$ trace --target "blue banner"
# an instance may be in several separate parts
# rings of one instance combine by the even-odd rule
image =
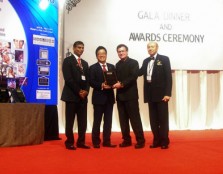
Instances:
[[[23,91],[27,102],[32,103],[44,103],[50,105],[57,105],[58,71],[58,0],[24,0],[20,1],[16,0],[10,0],[8,1],[0,1],[0,16],[2,23],[0,26],[0,43],[1,55],[0,59],[2,76],[7,79],[16,78],[16,85],[20,87]],[[10,71],[14,71],[13,75],[8,74]],[[6,61],[5,55],[7,55],[9,61]]]

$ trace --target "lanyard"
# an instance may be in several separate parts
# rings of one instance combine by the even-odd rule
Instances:
[[[147,73],[148,76],[151,76],[152,75],[152,71],[154,64],[155,60],[154,59],[152,63],[151,64],[152,59],[148,64]]]

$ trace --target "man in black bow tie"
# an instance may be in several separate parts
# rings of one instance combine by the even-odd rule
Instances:
[[[143,64],[139,71],[139,76],[144,75],[144,103],[148,103],[151,129],[153,134],[153,142],[150,148],[155,148],[160,147],[163,149],[167,149],[169,144],[169,135],[168,137],[169,129],[169,120],[168,101],[170,100],[172,87],[172,78],[170,62],[168,56],[160,55],[156,52],[158,51],[158,46],[157,42],[148,42],[147,49],[150,56],[143,61]]]

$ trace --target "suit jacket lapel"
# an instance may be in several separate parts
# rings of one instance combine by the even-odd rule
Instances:
[[[109,71],[113,70],[111,65],[107,63],[107,65],[108,71]]]
[[[143,74],[147,74],[147,71],[148,65],[150,61],[150,59],[148,57],[145,61],[145,70],[144,68],[145,73]]]
[[[153,74],[156,70],[157,66],[157,62],[158,62],[160,57],[158,53],[154,63],[153,70]]]
[[[78,64],[77,60],[74,55],[71,55],[72,59],[71,58],[72,63],[76,69],[77,67],[78,69]]]
[[[96,69],[97,68],[99,72],[103,72],[102,68],[99,62],[98,61],[97,65]]]
[[[100,80],[102,83],[104,80],[104,76],[102,68],[99,62],[98,62],[96,67],[98,74],[97,72],[97,76]]]

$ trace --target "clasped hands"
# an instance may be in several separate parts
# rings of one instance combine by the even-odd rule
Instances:
[[[89,93],[85,90],[80,90],[79,93],[79,95],[81,99],[85,99],[85,98],[88,94]]]

